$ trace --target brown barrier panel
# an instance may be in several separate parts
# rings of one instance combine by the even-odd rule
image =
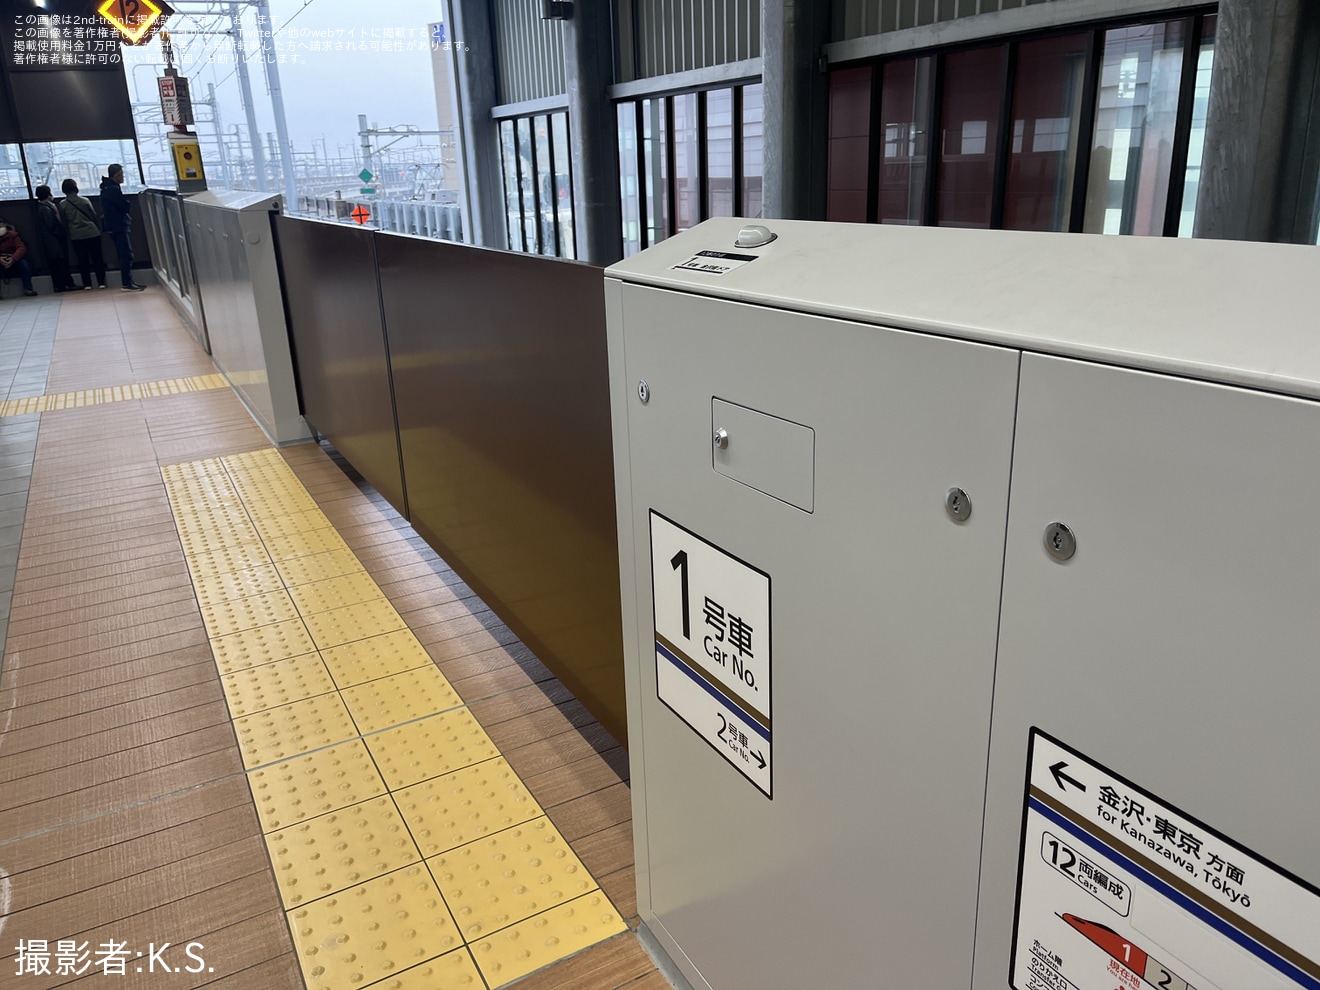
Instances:
[[[14,225],[28,250],[28,260],[34,276],[50,274],[41,242],[34,199],[0,200],[0,216]],[[145,227],[146,223],[137,195],[128,195],[133,223],[131,234],[135,271],[152,269],[150,246]],[[112,239],[109,235],[102,235],[102,245],[108,273],[118,273],[118,262]],[[99,196],[93,189],[89,198],[100,217]],[[57,202],[63,198],[56,182],[51,184]],[[71,249],[68,260],[75,275],[75,281],[79,281]],[[18,294],[5,289],[5,296]],[[12,285],[19,286],[16,276]],[[89,191],[83,190],[82,195],[89,196]]]
[[[373,233],[360,228],[278,216],[274,223],[303,414],[401,514],[407,515],[391,388],[389,361],[381,314]]]
[[[627,741],[602,269],[589,265],[382,233],[376,237],[411,523],[621,743]]]

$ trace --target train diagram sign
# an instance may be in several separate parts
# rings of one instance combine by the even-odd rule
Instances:
[[[655,626],[657,697],[768,797],[772,798],[770,576],[652,510],[650,514],[652,583]]]
[[[1020,990],[1320,990],[1320,891],[1034,727],[1031,733],[1010,983]]]

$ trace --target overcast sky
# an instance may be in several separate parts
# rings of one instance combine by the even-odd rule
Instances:
[[[349,154],[356,154],[359,112],[367,114],[369,122],[383,127],[406,124],[432,130],[437,127],[429,24],[443,19],[441,0],[270,0],[276,48],[285,58],[278,66],[290,136],[297,152],[309,151],[324,138],[331,158],[342,148]],[[181,74],[190,78],[194,100],[207,98],[207,83],[215,83],[223,126],[231,134],[236,123],[246,131],[231,41],[227,37],[199,32],[228,29],[227,18],[176,15],[171,24]],[[157,101],[156,84],[163,58],[158,41],[134,52],[128,70],[136,100]],[[248,65],[261,134],[275,130],[270,97],[262,63],[254,57]],[[245,34],[249,45],[256,45],[255,16],[250,11],[245,17]],[[200,9],[200,3],[178,4],[185,9]],[[209,115],[202,109],[199,120]]]

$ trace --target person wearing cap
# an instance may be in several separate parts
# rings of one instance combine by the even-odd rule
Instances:
[[[23,296],[36,296],[37,292],[33,289],[30,265],[26,257],[27,247],[12,224],[0,217],[0,279],[7,280],[17,274],[23,287]]]

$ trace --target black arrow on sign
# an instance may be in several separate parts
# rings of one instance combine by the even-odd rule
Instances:
[[[1065,782],[1070,783],[1083,792],[1087,790],[1086,786],[1079,781],[1063,772],[1070,765],[1065,761],[1060,761],[1049,768],[1051,773],[1061,790],[1066,791]]]
[[[750,751],[753,756],[755,756],[759,764],[759,769],[764,769],[767,764],[763,755],[758,751]]]

